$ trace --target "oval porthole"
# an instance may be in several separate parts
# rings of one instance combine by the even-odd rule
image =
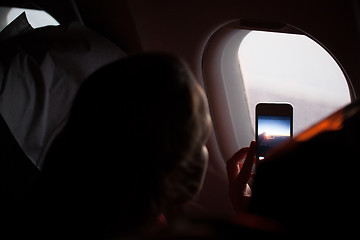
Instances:
[[[216,32],[208,42],[203,58],[203,71],[205,88],[208,95],[213,121],[214,129],[219,146],[225,160],[240,148],[248,145],[250,141],[254,139],[254,125],[255,105],[259,102],[290,102],[294,107],[294,135],[305,129],[351,101],[349,89],[346,78],[342,70],[330,54],[316,42],[307,36],[300,34],[245,30],[229,26],[225,26]]]

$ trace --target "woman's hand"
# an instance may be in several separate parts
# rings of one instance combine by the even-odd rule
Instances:
[[[252,141],[249,147],[242,148],[237,152],[228,160],[226,164],[227,172],[229,183],[229,193],[230,199],[235,210],[237,214],[238,214],[247,210],[248,204],[250,197],[249,189],[248,183],[251,177],[251,172],[254,162],[256,155],[256,142]]]

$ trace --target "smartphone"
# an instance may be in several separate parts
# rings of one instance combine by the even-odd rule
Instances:
[[[257,150],[256,163],[258,164],[265,159],[267,154],[274,148],[293,137],[293,108],[291,104],[287,103],[260,103],[256,105],[256,120],[255,127],[256,125],[255,137],[257,144]]]

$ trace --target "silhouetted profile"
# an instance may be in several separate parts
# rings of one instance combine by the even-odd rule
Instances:
[[[68,236],[85,238],[107,238],[119,235],[148,235],[162,226],[159,222],[169,219],[180,210],[182,205],[193,198],[201,186],[207,162],[207,155],[204,146],[207,140],[210,128],[210,121],[207,102],[202,89],[196,82],[183,62],[172,56],[165,54],[144,54],[131,57],[112,63],[93,74],[81,87],[75,99],[67,125],[54,143],[44,164],[41,186],[39,188],[43,218],[43,227],[51,237],[60,237]]]

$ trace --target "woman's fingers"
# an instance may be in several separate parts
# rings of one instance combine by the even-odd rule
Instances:
[[[249,148],[250,147],[246,147],[242,148],[238,151],[226,162],[226,166],[229,183],[231,184],[235,182],[239,173],[240,173],[240,165],[241,161],[245,158],[248,152]]]

